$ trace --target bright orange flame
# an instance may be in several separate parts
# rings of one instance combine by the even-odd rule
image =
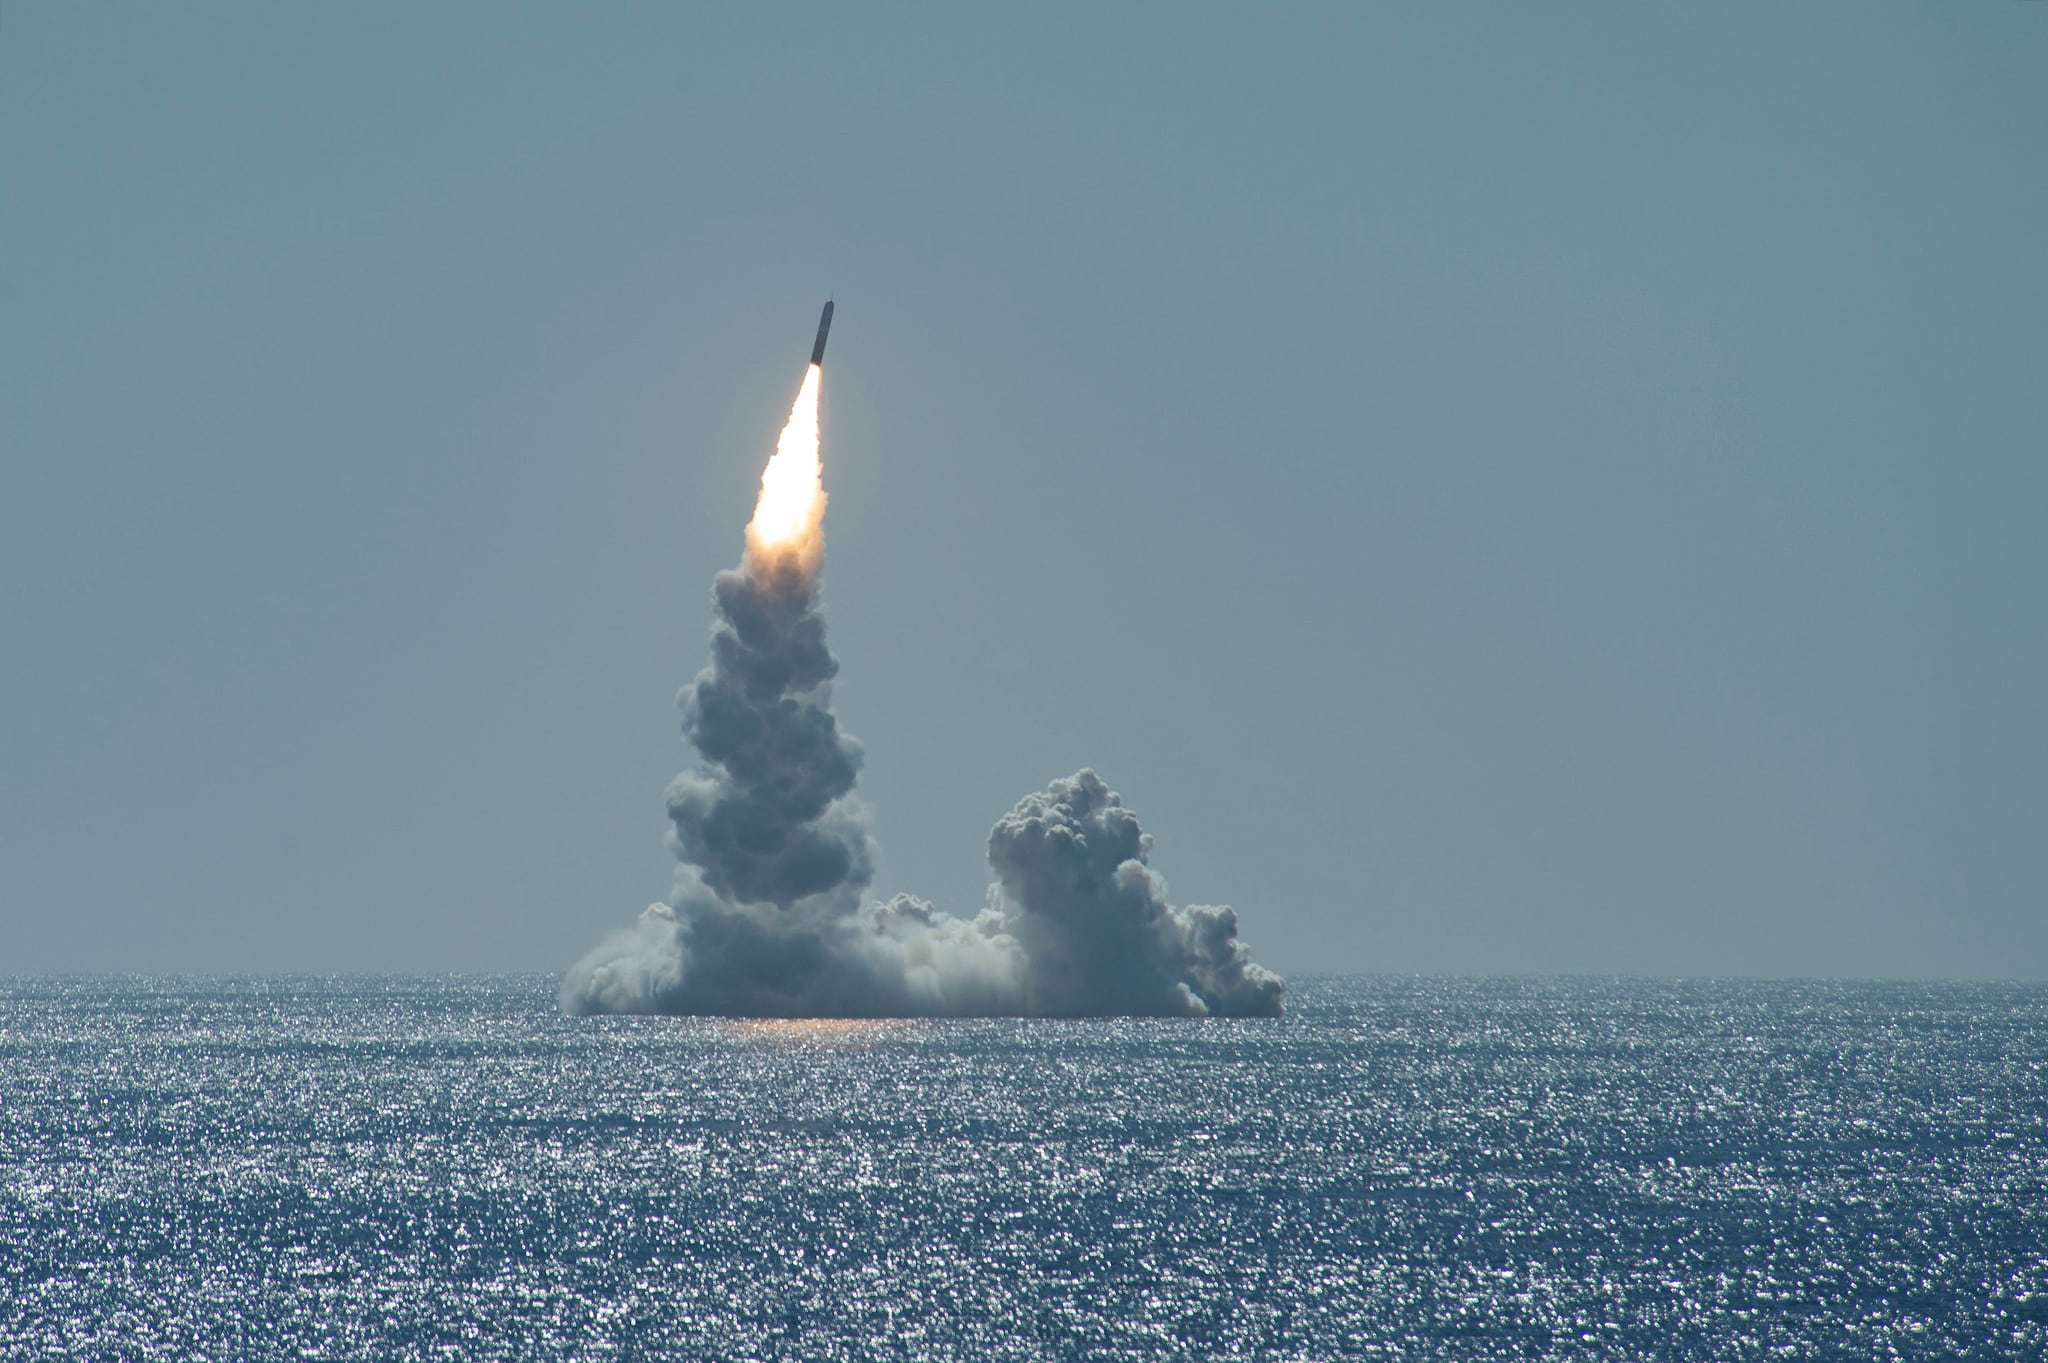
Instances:
[[[821,550],[821,527],[827,498],[822,488],[818,407],[822,368],[810,364],[775,453],[764,470],[756,510],[746,532],[749,553],[764,562],[794,554],[807,571],[814,567]]]

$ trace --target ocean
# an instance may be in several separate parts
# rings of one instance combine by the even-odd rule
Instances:
[[[2048,985],[1348,978],[1295,981],[1282,1020],[784,1022],[563,1018],[549,977],[0,980],[0,1359],[2048,1359]]]

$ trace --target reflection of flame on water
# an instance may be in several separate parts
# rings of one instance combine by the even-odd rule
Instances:
[[[722,1029],[739,1038],[779,1044],[818,1046],[865,1045],[903,1035],[911,1024],[904,1019],[812,1018],[727,1019]]]

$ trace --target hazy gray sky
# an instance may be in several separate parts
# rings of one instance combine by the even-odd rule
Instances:
[[[1022,793],[1090,764],[1141,814],[1176,899],[1236,904],[1257,958],[1281,970],[2048,975],[2048,5],[1783,7],[1045,7],[8,6],[0,42],[0,970],[560,969],[668,886],[663,786],[688,760],[672,697],[705,661],[710,576],[731,563],[827,291],[839,299],[825,386],[828,608],[883,860],[877,884],[970,913],[983,896],[988,827]]]

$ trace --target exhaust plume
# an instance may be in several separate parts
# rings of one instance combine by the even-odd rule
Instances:
[[[750,560],[771,562],[794,556],[807,577],[815,577],[822,563],[822,522],[827,499],[822,487],[818,406],[822,374],[821,364],[809,365],[775,453],[765,468],[755,513],[746,530],[747,553]]]
[[[678,869],[670,900],[650,906],[631,927],[611,934],[567,973],[560,1002],[568,1013],[662,1013],[734,1016],[1277,1016],[1284,982],[1251,960],[1231,908],[1168,903],[1165,884],[1148,864],[1153,840],[1095,773],[1086,769],[1020,801],[991,831],[987,853],[996,880],[974,918],[953,917],[910,895],[865,902],[874,852],[854,790],[862,749],[837,727],[829,691],[839,665],[828,649],[817,589],[824,548],[818,413],[821,366],[811,364],[763,480],[740,566],[714,578],[711,664],[679,696],[684,731],[705,763],[673,781],[666,796]]]

